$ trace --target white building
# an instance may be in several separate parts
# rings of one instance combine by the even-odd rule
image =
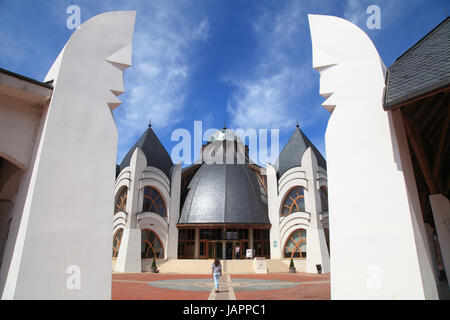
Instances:
[[[111,111],[121,103],[117,96],[124,91],[122,71],[131,64],[131,45],[135,12],[110,12],[92,18],[72,35],[42,83],[0,68],[0,291],[2,299],[58,298],[63,299],[109,299],[111,291],[111,242],[114,270],[121,272],[142,272],[150,269],[153,258],[161,265],[170,261],[198,263],[216,257],[226,260],[244,260],[248,248],[257,256],[288,264],[292,257],[299,272],[318,273],[318,264],[324,272],[331,272],[331,293],[333,299],[436,299],[442,297],[442,285],[447,286],[450,266],[449,146],[450,56],[450,17],[443,21],[387,69],[374,46],[363,31],[341,18],[310,15],[314,66],[321,74],[320,93],[327,99],[323,104],[331,113],[326,135],[328,164],[298,126],[274,163],[261,167],[250,161],[248,150],[232,130],[224,128],[216,132],[202,148],[203,160],[186,168],[174,164],[150,126],[114,170],[117,147],[117,132]],[[212,155],[218,161],[210,163]]]
[[[181,164],[175,165],[150,126],[127,154],[118,168],[115,191],[115,206],[113,232],[114,242],[113,247],[114,269],[121,272],[135,272],[148,271],[154,258],[159,259],[158,265],[169,259],[246,259],[246,249],[254,249],[254,256],[270,259],[294,259],[297,270],[318,273],[316,265],[320,265],[324,273],[329,271],[327,189],[326,160],[297,126],[288,142],[280,154],[276,164],[263,168],[252,162],[248,155],[248,150],[232,130],[224,128],[215,133],[202,148],[203,160],[201,164],[194,164],[182,169]],[[210,152],[224,152],[213,164],[207,161]],[[231,159],[226,153],[232,151]],[[235,252],[239,246],[239,255]]]

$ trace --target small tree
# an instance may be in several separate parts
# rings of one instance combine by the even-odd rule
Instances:
[[[296,266],[294,266],[294,262],[292,258],[290,260],[290,266],[288,267],[293,268]]]
[[[156,263],[155,256],[153,257],[152,268],[156,268]]]

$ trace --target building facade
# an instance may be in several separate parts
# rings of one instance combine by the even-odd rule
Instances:
[[[172,259],[246,259],[249,248],[253,257],[264,257],[268,259],[294,259],[297,270],[316,273],[319,264],[324,272],[329,272],[327,178],[325,159],[297,126],[275,163],[262,167],[251,161],[248,152],[248,146],[244,145],[234,131],[226,128],[217,131],[202,148],[202,158],[191,165],[182,169],[182,164],[175,165],[150,126],[117,166],[113,231],[113,265],[116,272],[139,272],[149,270],[154,257],[160,263]]]

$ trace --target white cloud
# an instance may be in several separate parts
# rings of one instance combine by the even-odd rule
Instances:
[[[302,106],[300,105],[301,97],[312,85],[310,79],[313,72],[309,62],[307,63],[298,60],[298,52],[302,50],[301,40],[299,35],[306,26],[306,15],[302,15],[302,9],[298,1],[292,1],[278,12],[274,14],[269,10],[263,10],[254,23],[253,27],[259,43],[259,49],[257,53],[260,58],[250,74],[237,74],[225,76],[224,80],[236,87],[227,105],[227,110],[231,117],[233,126],[243,128],[293,128],[296,122],[295,118]],[[301,114],[306,116],[307,112]]]
[[[344,18],[350,21],[359,26],[364,26],[363,24],[366,18],[366,11],[367,5],[358,0],[347,0],[344,6],[344,15],[343,13]]]
[[[119,150],[118,157],[119,161],[143,131],[151,116],[152,126],[158,129],[166,129],[172,127],[182,119],[186,98],[189,93],[189,82],[195,63],[195,57],[192,53],[196,45],[202,41],[206,41],[209,35],[209,24],[207,18],[199,19],[184,9],[180,2],[176,6],[166,1],[145,3],[145,7],[139,5],[133,42],[133,63],[131,68],[125,72],[125,85],[126,91],[122,98],[124,104],[115,110],[115,115],[119,132]]]
[[[243,128],[253,127],[258,128],[282,128],[292,127],[296,123],[293,117],[295,113],[291,108],[296,103],[300,96],[301,89],[301,85],[308,86],[305,82],[307,75],[302,67],[285,66],[277,72],[271,72],[266,75],[260,75],[254,78],[248,79],[228,80],[237,88],[228,103],[227,110],[231,116],[233,126]]]
[[[208,39],[209,35],[209,23],[207,18],[205,18],[197,27],[194,31],[193,34],[194,36],[199,38],[205,41]]]

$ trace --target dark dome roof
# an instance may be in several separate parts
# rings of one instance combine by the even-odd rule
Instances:
[[[170,170],[173,165],[173,163],[170,156],[150,126],[149,127],[125,156],[122,161],[120,165],[120,172],[125,168],[130,165],[130,161],[136,147],[138,147],[142,150],[146,157],[147,161],[147,166],[152,166],[157,168],[164,172],[170,178]]]
[[[281,152],[275,164],[276,167],[278,167],[278,174],[280,178],[287,170],[292,168],[301,166],[301,160],[304,153],[310,146],[313,152],[316,156],[319,167],[326,169],[326,161],[322,155],[312,143],[304,134],[298,126]]]
[[[193,177],[188,187],[188,192],[181,211],[179,222],[180,224],[193,223],[216,223],[220,224],[227,223],[269,224],[267,205],[262,198],[264,197],[259,184],[255,172],[245,164],[207,164],[203,163]]]

